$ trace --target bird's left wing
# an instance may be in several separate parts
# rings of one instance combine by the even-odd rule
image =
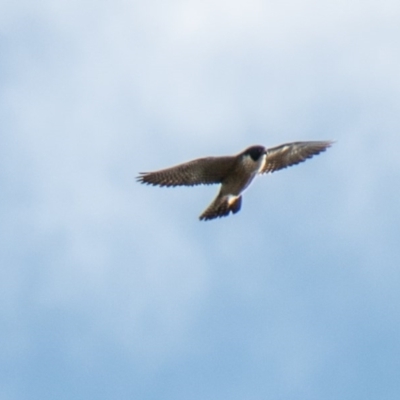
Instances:
[[[209,157],[197,159],[192,161],[177,165],[173,167],[152,172],[146,172],[142,173],[136,178],[139,182],[152,185],[165,186],[182,186],[180,185],[190,186],[204,184],[213,184],[220,183],[233,167],[235,162],[235,157],[228,156],[224,157]]]
[[[261,171],[263,173],[273,172],[296,164],[300,163],[324,151],[334,143],[331,141],[307,141],[303,142],[296,142],[284,144],[273,148],[267,149],[265,163]]]

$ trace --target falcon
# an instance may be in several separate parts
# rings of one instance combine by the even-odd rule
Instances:
[[[257,144],[248,148],[234,156],[206,157],[197,159],[168,168],[152,172],[143,172],[137,177],[137,181],[144,184],[165,187],[217,184],[221,185],[218,195],[200,216],[199,220],[210,220],[221,217],[227,216],[231,213],[236,214],[241,209],[242,199],[242,194],[257,175],[274,172],[302,162],[324,151],[332,145],[333,141],[302,141],[283,144],[269,149]]]

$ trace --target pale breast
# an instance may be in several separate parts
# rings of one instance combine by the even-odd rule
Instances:
[[[226,178],[223,182],[223,185],[220,191],[224,194],[229,194],[238,195],[244,191],[250,184],[255,177],[262,168],[265,162],[265,155],[255,162],[251,157],[246,157],[241,160],[235,167],[232,172]]]

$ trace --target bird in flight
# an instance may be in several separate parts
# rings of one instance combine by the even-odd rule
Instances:
[[[258,174],[271,173],[302,162],[324,151],[334,143],[331,141],[304,141],[283,144],[276,147],[268,148],[258,145],[249,147],[240,153],[232,156],[210,157],[200,158],[168,168],[152,172],[142,172],[137,178],[138,182],[156,186],[191,186],[205,184],[221,184],[220,191],[214,200],[200,216],[199,220],[210,220],[221,217],[228,216],[230,212],[237,213],[241,208],[243,191],[247,188]]]

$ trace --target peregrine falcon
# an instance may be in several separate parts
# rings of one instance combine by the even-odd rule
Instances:
[[[137,178],[138,182],[151,185],[166,186],[191,186],[203,184],[221,184],[220,190],[216,198],[200,216],[199,220],[209,220],[229,215],[230,211],[234,214],[240,210],[242,201],[242,193],[258,174],[271,173],[302,162],[324,151],[334,143],[331,141],[306,141],[287,143],[271,148],[266,148],[260,145],[251,146],[238,154],[232,156],[210,157],[200,158],[168,168],[152,172],[142,172]]]

